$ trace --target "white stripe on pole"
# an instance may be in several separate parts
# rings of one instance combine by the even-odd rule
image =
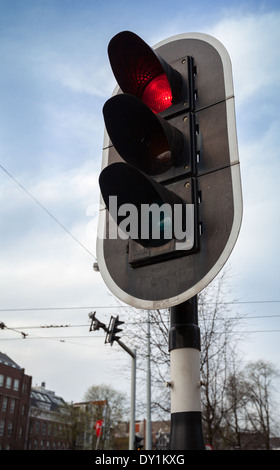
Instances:
[[[200,375],[200,351],[192,348],[181,348],[177,349],[173,349],[170,353],[170,366],[172,387],[171,390],[171,413],[194,411],[201,411]]]

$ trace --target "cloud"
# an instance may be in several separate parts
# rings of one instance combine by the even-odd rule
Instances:
[[[9,218],[10,223],[14,217],[19,220],[23,217],[22,223],[27,227],[30,220],[30,226],[33,230],[32,217],[37,217],[37,220],[43,221],[44,218],[48,223],[55,224],[51,219],[47,212],[48,211],[71,229],[72,225],[85,219],[88,206],[98,199],[99,192],[98,181],[98,174],[95,162],[89,160],[77,167],[66,170],[49,169],[48,173],[42,172],[34,175],[26,173],[22,173],[18,176],[12,176],[16,179],[9,178],[7,174],[1,172],[1,179],[0,198],[2,202],[0,210],[4,216]],[[2,221],[5,221],[2,216]]]
[[[98,60],[92,60],[92,63],[82,63],[72,58],[67,62],[64,57],[64,62],[58,57],[51,68],[47,66],[47,71],[49,79],[54,80],[62,86],[68,88],[72,91],[87,94],[104,98],[108,96],[113,87],[113,80],[108,71],[108,66],[101,63],[96,63]]]
[[[233,16],[222,19],[214,28],[213,26],[211,33],[224,44],[230,55],[233,66],[234,85],[238,104],[244,105],[247,99],[258,94],[266,95],[268,93],[272,96],[273,89],[280,83],[280,63],[279,59],[278,46],[280,38],[280,12],[276,11],[263,14],[248,14],[244,16],[237,12]]]
[[[66,28],[64,23],[64,28],[61,32],[58,27],[52,36],[47,28],[37,34],[38,41],[34,42],[32,37],[26,36],[26,40],[25,47],[22,47],[18,39],[12,39],[9,48],[14,51],[19,57],[23,68],[44,86],[54,86],[61,91],[64,88],[71,92],[104,98],[110,93],[114,85],[114,77],[109,73],[110,68],[106,53],[107,47],[105,40],[104,33],[96,29],[80,29],[75,25],[70,28]]]

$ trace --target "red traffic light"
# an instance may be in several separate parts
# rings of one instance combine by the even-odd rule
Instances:
[[[160,113],[172,105],[172,92],[169,83],[165,74],[161,74],[148,83],[142,94],[141,98],[144,103],[156,113]]]
[[[135,34],[128,31],[124,31],[113,37],[108,46],[108,53],[112,69],[116,79],[123,93],[127,93],[136,96],[146,104],[156,113],[163,111],[179,100],[183,87],[183,82],[180,73],[171,66],[139,37]]]

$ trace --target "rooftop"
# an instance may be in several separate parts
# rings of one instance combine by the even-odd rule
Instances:
[[[0,352],[0,363],[5,364],[5,365],[19,369],[21,369],[21,367],[17,364],[10,358],[4,353]]]
[[[31,392],[31,406],[34,407],[46,410],[54,411],[57,408],[66,404],[62,397],[56,396],[55,392],[45,389],[45,383],[43,382],[40,386],[32,387]]]

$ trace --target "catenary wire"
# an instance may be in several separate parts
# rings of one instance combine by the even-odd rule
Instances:
[[[41,307],[19,308],[0,308],[0,312],[24,311],[29,311],[58,310],[62,310],[85,309],[106,309],[125,308],[129,307],[126,305],[102,305],[98,306],[79,306],[57,307]],[[280,303],[280,300],[252,300],[250,301],[236,301],[214,302],[203,302],[203,304],[208,305],[218,304],[221,305],[227,305],[250,304],[267,304]]]
[[[75,241],[86,251],[96,260],[96,259],[95,255],[76,238],[59,220],[47,209],[40,202],[10,173],[0,164],[0,168],[22,189],[32,200],[56,222],[71,238]]]

